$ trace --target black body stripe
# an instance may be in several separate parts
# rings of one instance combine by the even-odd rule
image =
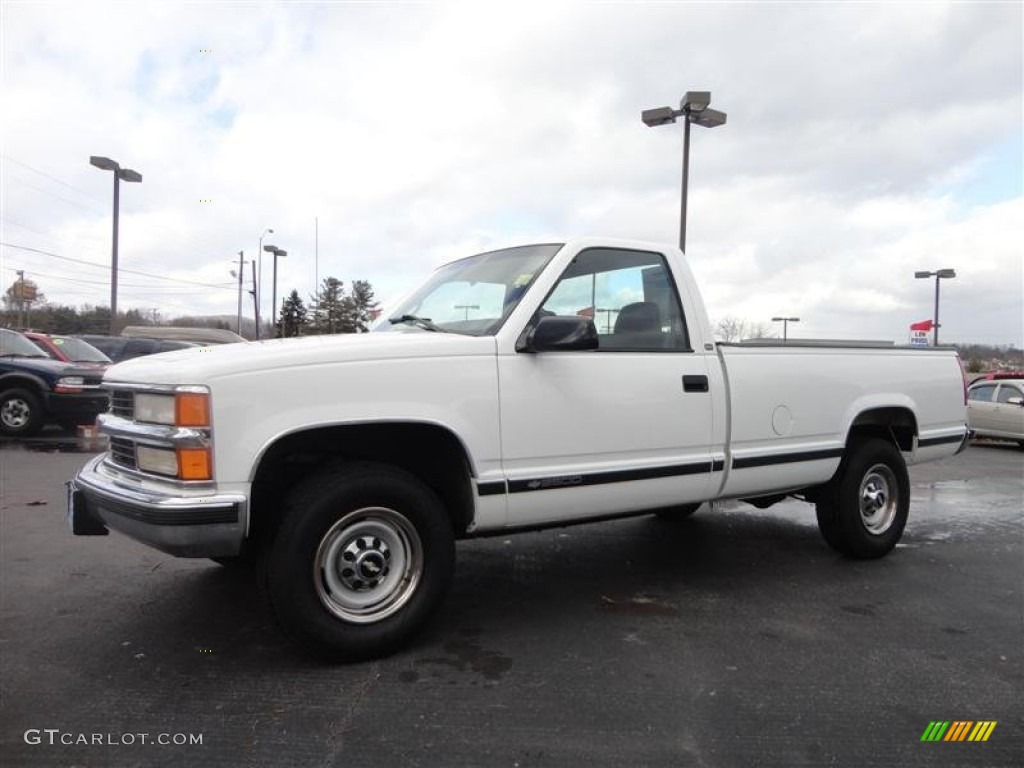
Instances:
[[[512,480],[508,482],[509,493],[517,493],[606,484],[707,473],[712,471],[712,461],[691,464],[611,471],[587,474],[569,474],[530,479]]]
[[[733,469],[741,469],[782,464],[803,462],[837,458],[841,457],[843,453],[843,448],[836,448],[823,450],[765,456],[758,456],[739,458],[734,458],[732,462]]]
[[[483,496],[502,494],[506,492],[506,484],[503,480],[494,482],[478,483],[477,486],[478,495],[482,497]]]
[[[955,443],[960,443],[964,438],[964,434],[948,436],[919,439],[918,443],[918,447],[927,447],[944,444]]]

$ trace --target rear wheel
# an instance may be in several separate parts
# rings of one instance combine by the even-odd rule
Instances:
[[[7,390],[0,394],[0,433],[9,436],[28,436],[36,433],[43,427],[43,411],[39,398],[31,391],[19,388]]]
[[[287,633],[317,652],[353,659],[385,655],[408,641],[429,617],[447,592],[454,566],[454,535],[446,511],[432,490],[415,477],[397,468],[375,464],[338,465],[303,482],[289,497],[284,519],[269,552],[268,590],[275,613]]]
[[[884,439],[869,438],[852,444],[836,475],[818,496],[816,511],[820,531],[830,547],[848,556],[863,559],[881,558],[894,548],[901,537],[906,524],[909,510],[909,479],[905,463],[898,448]]]

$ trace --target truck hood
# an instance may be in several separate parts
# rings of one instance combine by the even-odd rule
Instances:
[[[411,329],[386,332],[316,336],[219,345],[175,351],[135,358],[109,367],[103,379],[107,382],[138,383],[170,385],[204,385],[222,377],[285,368],[297,369],[334,364],[431,357],[439,358],[490,355],[496,355],[496,341],[493,336],[477,337]]]
[[[0,362],[7,371],[26,371],[47,377],[78,376],[87,377],[93,381],[97,381],[102,371],[83,364],[61,361],[46,357],[1,357]]]

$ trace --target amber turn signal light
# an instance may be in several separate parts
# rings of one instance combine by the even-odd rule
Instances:
[[[212,478],[210,452],[208,448],[193,449],[184,449],[177,450],[179,471],[179,477],[183,480],[208,480]]]
[[[179,392],[176,396],[175,405],[175,422],[177,426],[198,427],[204,427],[209,426],[210,419],[209,414],[209,395],[204,393]]]

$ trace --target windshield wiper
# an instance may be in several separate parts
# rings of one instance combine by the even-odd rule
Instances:
[[[15,352],[6,352],[4,353],[0,353],[0,357],[18,358],[39,359],[50,359],[45,355],[38,355]]]
[[[429,318],[425,318],[413,315],[406,314],[398,317],[389,318],[389,322],[393,325],[405,323],[412,324],[429,331],[438,332],[448,332],[447,330],[437,325]]]

